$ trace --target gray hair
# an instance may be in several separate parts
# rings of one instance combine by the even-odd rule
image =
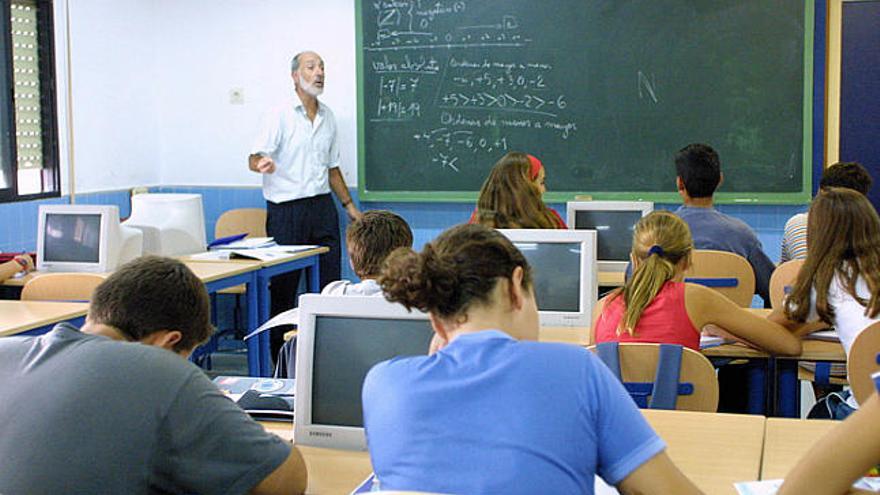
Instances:
[[[293,73],[297,71],[300,65],[300,56],[307,52],[304,51],[300,52],[293,56],[291,60],[291,73]]]

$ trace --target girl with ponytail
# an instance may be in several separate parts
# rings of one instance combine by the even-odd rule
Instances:
[[[720,327],[733,336],[753,346],[775,354],[794,355],[801,353],[800,341],[783,327],[738,306],[721,294],[703,286],[684,282],[684,273],[689,266],[693,244],[688,225],[672,212],[655,211],[638,221],[634,231],[631,258],[634,269],[632,276],[623,287],[599,301],[591,330],[594,342],[618,341],[629,342],[672,343],[698,350],[701,330],[708,325]]]
[[[372,464],[382,489],[475,494],[518,493],[591,494],[596,473],[625,493],[699,493],[698,489],[674,466],[664,451],[665,445],[650,428],[618,380],[586,349],[568,344],[536,343],[539,323],[529,263],[505,236],[482,225],[460,225],[445,231],[419,254],[408,248],[397,249],[386,261],[379,282],[389,300],[427,312],[437,337],[434,351],[430,356],[400,357],[373,366],[364,382],[362,396],[364,420]]]

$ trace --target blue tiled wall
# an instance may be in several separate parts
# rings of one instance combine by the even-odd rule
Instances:
[[[71,201],[68,195],[56,198],[0,204],[0,251],[6,252],[31,251],[36,250],[38,209],[39,205],[60,204],[67,204]],[[128,216],[130,211],[129,194],[127,190],[118,191],[76,194],[76,204],[106,204],[117,205],[123,218]]]
[[[401,215],[411,226],[414,236],[414,246],[418,249],[448,227],[468,220],[474,204],[459,203],[358,202],[357,191],[350,192],[362,209],[390,209]],[[780,245],[784,224],[792,215],[807,209],[802,205],[719,205],[718,210],[741,219],[755,229],[768,255],[777,262],[780,256]],[[259,187],[235,188],[221,187],[166,186],[157,189],[157,192],[192,193],[202,194],[209,240],[213,238],[214,225],[221,214],[228,209],[251,207],[266,207]],[[343,276],[352,279],[356,278],[349,266],[346,258],[343,263]],[[347,220],[340,208],[340,227],[343,238]],[[656,208],[674,210],[679,206],[675,204],[657,204]],[[551,204],[565,218],[565,204]]]
[[[467,221],[474,206],[468,203],[410,203],[364,202],[360,203],[361,209],[387,209],[392,210],[404,217],[413,229],[414,245],[417,249],[451,225]],[[69,202],[69,196],[44,200],[0,204],[0,251],[32,251],[36,248],[37,210],[40,204],[65,204]],[[719,205],[718,210],[741,219],[755,229],[770,259],[778,260],[780,255],[780,245],[784,223],[791,215],[806,210],[804,205]],[[259,187],[220,187],[164,186],[152,189],[152,192],[185,193],[197,193],[202,195],[206,219],[207,239],[213,240],[214,225],[221,214],[228,209],[252,207],[266,207]],[[120,216],[125,219],[130,213],[129,194],[127,190],[78,194],[75,201],[80,204],[114,204],[120,208]],[[346,256],[343,266],[343,277],[356,278],[348,264]],[[340,208],[340,225],[342,237],[348,221]],[[565,216],[565,204],[551,204],[563,217]],[[679,205],[671,204],[657,204],[658,209],[675,209]],[[357,191],[352,191],[352,195],[357,202]]]

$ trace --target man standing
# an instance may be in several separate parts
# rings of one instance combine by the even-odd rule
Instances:
[[[723,181],[723,176],[720,170],[720,161],[717,152],[706,144],[691,144],[679,151],[675,158],[677,176],[676,181],[678,191],[684,203],[675,213],[689,225],[696,249],[709,249],[730,252],[740,255],[750,263],[755,275],[756,293],[762,297],[766,307],[769,307],[769,281],[775,266],[765,253],[754,231],[742,221],[717,211],[713,206],[713,194]]]
[[[256,140],[249,157],[249,169],[263,175],[263,193],[268,205],[267,232],[280,244],[315,244],[329,247],[330,251],[320,257],[320,275],[321,287],[341,278],[341,257],[338,220],[335,206],[330,194],[331,188],[352,220],[362,215],[353,202],[339,167],[340,161],[336,122],[332,111],[317,100],[323,91],[325,78],[324,63],[318,54],[307,50],[294,56],[291,63],[291,73],[297,98],[270,114]],[[272,280],[272,315],[293,307],[299,279],[298,273],[277,277]]]
[[[3,337],[0,341],[0,451],[0,493],[114,493],[137,494],[157,493],[246,494],[302,493],[306,486],[306,467],[298,450],[267,432],[222,394],[200,369],[185,359],[193,349],[211,335],[209,299],[203,284],[185,265],[173,259],[145,256],[122,266],[95,289],[82,332],[64,322],[40,337]]]

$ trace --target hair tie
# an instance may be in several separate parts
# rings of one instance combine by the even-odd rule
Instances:
[[[653,245],[648,251],[648,256],[655,254],[661,257],[664,255],[664,251],[662,247],[658,245]]]

